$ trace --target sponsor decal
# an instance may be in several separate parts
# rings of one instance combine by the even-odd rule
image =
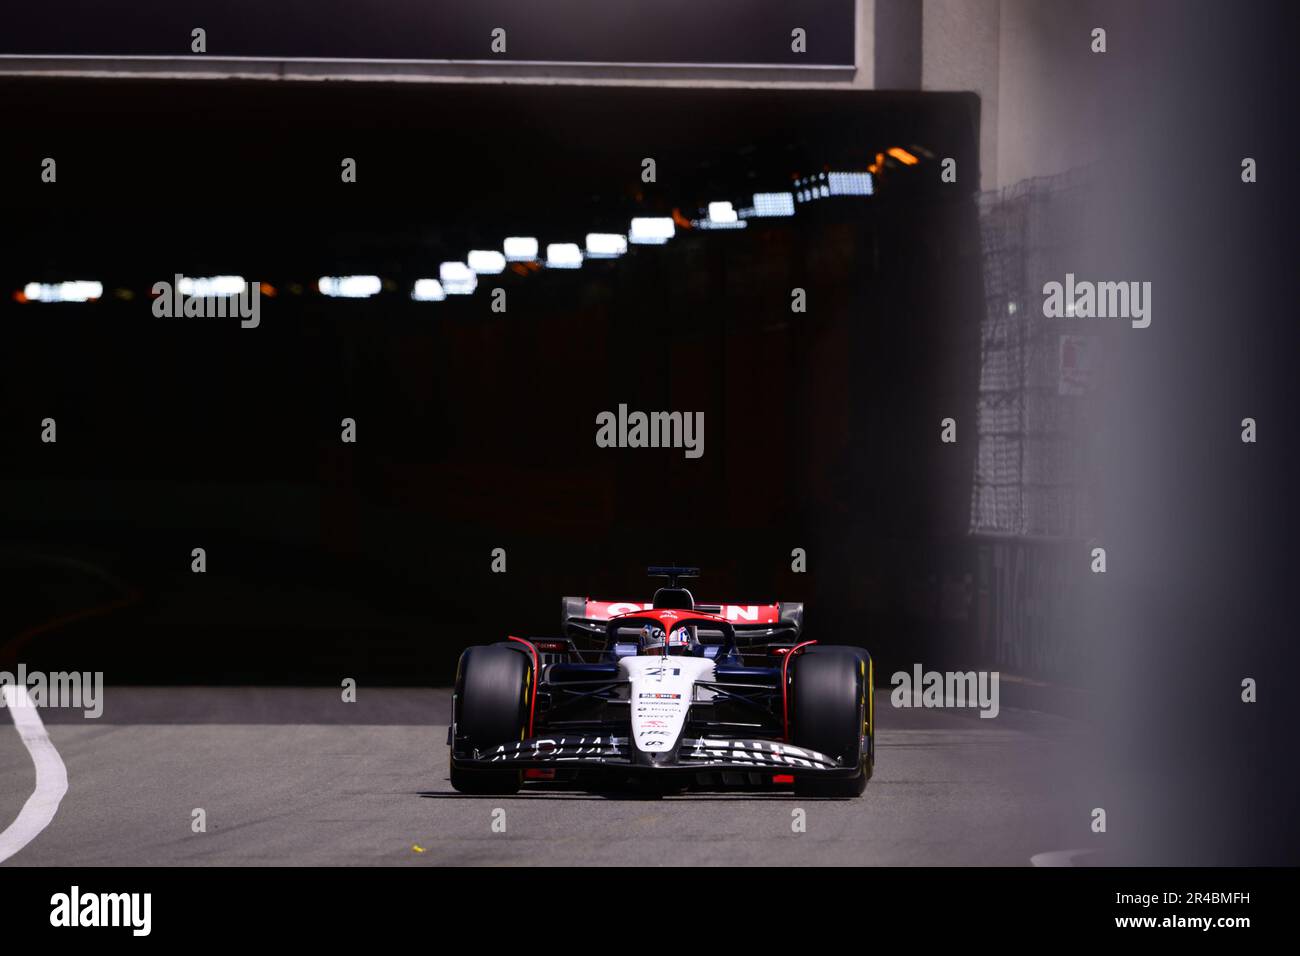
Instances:
[[[755,605],[722,604],[719,616],[732,623],[775,624],[780,622],[779,606],[775,604]],[[654,610],[652,602],[632,602],[622,601],[606,602],[593,600],[587,602],[584,613],[587,618],[595,620],[606,620],[619,615]],[[706,605],[710,602],[700,602]]]
[[[692,750],[683,750],[683,758],[724,761],[730,763],[748,763],[767,766],[779,765],[809,769],[829,769],[835,766],[831,759],[820,753],[788,745],[765,741],[744,741],[710,740],[699,738],[692,741],[683,741],[684,746],[693,746]]]
[[[640,698],[644,699],[648,698],[653,699],[667,699],[678,700],[681,698],[681,694],[677,693],[647,693],[643,692],[639,694]]]
[[[622,752],[620,748],[626,744],[627,738],[597,736],[593,737],[575,737],[545,738],[513,744],[500,744],[489,758],[490,762],[543,759],[559,761],[608,756],[620,756]]]

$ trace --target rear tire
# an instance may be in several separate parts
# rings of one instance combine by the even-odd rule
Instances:
[[[826,777],[820,774],[795,774],[795,794],[819,797],[857,797],[863,793],[873,769],[873,719],[868,720],[873,703],[870,685],[869,654],[853,647],[813,646],[804,651],[794,662],[791,692],[792,702],[792,742],[832,757],[842,764],[856,764],[857,772],[851,776]]]
[[[467,649],[461,658],[456,683],[457,704],[456,735],[473,747],[482,749],[522,739],[527,727],[529,698],[532,677],[530,664],[522,653],[505,646],[478,646]],[[453,788],[460,793],[506,795],[519,792],[523,774],[517,770],[489,770],[458,768],[453,757],[450,761],[450,779]]]

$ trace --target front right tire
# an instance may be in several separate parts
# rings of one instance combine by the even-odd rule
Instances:
[[[529,661],[523,654],[506,645],[471,646],[461,657],[457,673],[455,728],[456,736],[470,747],[485,748],[523,739],[527,728],[529,696],[533,677]],[[452,753],[450,757],[450,780],[453,788],[460,793],[504,795],[517,793],[522,784],[522,773],[517,770],[487,770],[458,767]]]

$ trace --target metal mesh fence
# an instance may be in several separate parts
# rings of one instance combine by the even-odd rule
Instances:
[[[978,451],[973,484],[970,528],[972,532],[1061,538],[1086,536],[1091,525],[1091,497],[1088,493],[1086,437],[1088,377],[1099,354],[1099,345],[1043,314],[1043,284],[1076,269],[1086,208],[1089,173],[1086,169],[1028,181],[978,197],[986,306],[981,329],[981,360],[977,415]]]

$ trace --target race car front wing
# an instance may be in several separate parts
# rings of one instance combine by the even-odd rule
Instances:
[[[848,769],[822,753],[776,741],[747,739],[682,738],[675,752],[675,758],[647,764],[635,761],[633,743],[627,736],[555,736],[528,739],[474,752],[473,759],[456,761],[466,766],[499,767],[504,763],[525,768],[581,765],[635,767],[639,769],[736,769],[786,771],[842,771]]]

